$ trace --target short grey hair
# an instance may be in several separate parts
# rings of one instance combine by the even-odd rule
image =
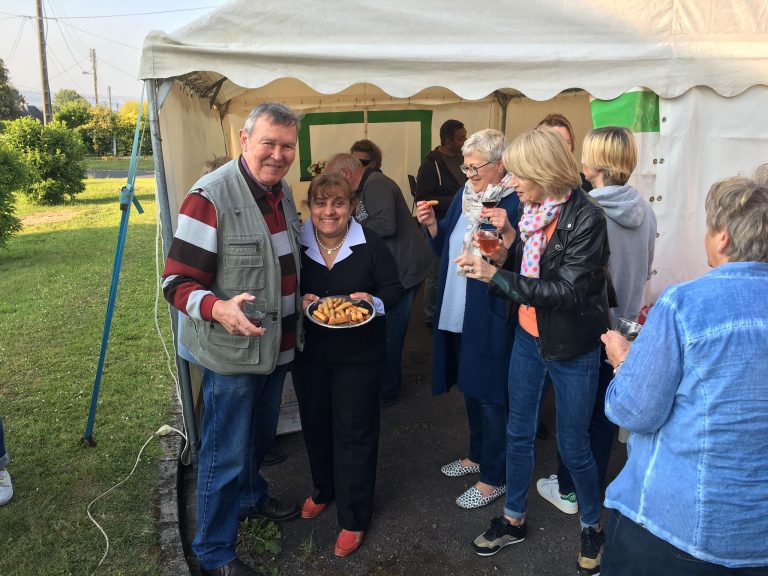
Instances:
[[[326,172],[333,173],[339,173],[343,170],[353,171],[362,167],[362,165],[357,158],[347,153],[340,153],[332,156],[326,161],[325,168]]]
[[[284,104],[273,102],[266,102],[259,105],[251,111],[245,122],[243,130],[248,134],[250,134],[254,124],[260,117],[265,116],[269,117],[272,123],[289,127],[296,126],[298,132],[301,126],[301,120],[303,116],[295,112],[290,108]]]
[[[497,130],[491,129],[485,129],[474,133],[466,139],[462,147],[462,153],[464,156],[475,153],[479,154],[490,162],[498,162],[502,161],[503,154],[508,144],[508,140],[504,134]]]
[[[724,252],[730,262],[759,262],[768,263],[768,167],[764,165],[757,170],[754,178],[740,177],[728,178],[715,183],[709,190],[705,203],[707,232],[712,234],[726,230],[730,240]]]

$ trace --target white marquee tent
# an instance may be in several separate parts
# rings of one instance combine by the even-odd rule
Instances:
[[[483,128],[499,128],[510,137],[533,127],[548,112],[562,112],[571,119],[579,138],[594,125],[619,124],[634,129],[642,155],[632,181],[652,204],[658,220],[656,259],[646,298],[650,304],[665,286],[698,276],[705,271],[703,200],[710,185],[717,179],[739,173],[748,174],[768,158],[768,6],[764,0],[481,0],[474,2],[454,0],[337,0],[331,3],[307,0],[273,3],[234,0],[172,34],[153,32],[145,39],[140,74],[148,89],[159,201],[166,252],[169,247],[179,205],[207,159],[239,153],[237,134],[250,110],[262,101],[281,101],[304,113],[298,157],[287,177],[299,202],[306,189],[306,166],[369,137],[384,150],[384,171],[407,189],[407,174],[415,174],[426,152],[439,143],[438,128],[448,118],[462,119],[470,133]],[[184,408],[188,423],[192,404],[185,395]]]
[[[158,188],[168,196],[166,233],[170,233],[181,199],[198,175],[203,162],[215,155],[238,153],[237,132],[251,108],[265,99],[283,101],[306,114],[297,161],[288,176],[300,201],[305,187],[300,180],[310,162],[347,149],[353,141],[368,136],[384,148],[384,171],[405,186],[407,173],[415,174],[426,151],[439,143],[437,133],[443,120],[453,117],[463,120],[469,132],[488,127],[501,128],[511,137],[534,126],[547,112],[560,111],[570,117],[579,136],[592,127],[595,113],[589,99],[612,100],[643,87],[655,100],[650,113],[633,99],[604,123],[622,123],[637,130],[642,157],[632,181],[651,200],[659,222],[656,274],[649,285],[648,300],[653,300],[666,285],[694,277],[706,270],[701,240],[703,233],[703,199],[710,184],[720,177],[749,172],[768,159],[768,6],[764,0],[557,0],[408,1],[337,0],[331,4],[307,0],[267,4],[235,0],[172,34],[153,32],[146,37],[139,75],[148,82],[158,167]]]

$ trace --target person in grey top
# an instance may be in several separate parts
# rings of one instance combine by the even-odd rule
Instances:
[[[582,148],[582,171],[594,188],[588,193],[598,202],[605,212],[610,250],[609,265],[610,277],[616,293],[618,305],[610,311],[610,327],[615,329],[617,317],[635,321],[643,304],[643,291],[650,276],[657,228],[655,215],[649,205],[627,181],[636,167],[637,151],[633,133],[627,128],[611,126],[595,129],[586,135]],[[605,415],[604,402],[606,390],[613,376],[611,365],[601,362],[597,397],[589,429],[591,446],[598,469],[601,486],[605,487],[605,479],[615,428]],[[537,480],[537,489],[540,495],[566,513],[577,513],[578,507],[570,474],[560,460],[559,474]]]
[[[411,215],[399,186],[391,179],[379,171],[364,167],[356,158],[349,154],[336,154],[326,162],[326,171],[343,175],[357,192],[357,206],[354,218],[365,228],[379,235],[391,252],[397,265],[400,281],[405,291],[398,305],[385,311],[387,322],[387,359],[385,372],[380,391],[382,405],[391,405],[397,402],[401,383],[401,372],[402,354],[414,297],[426,274],[432,255],[425,238]]]

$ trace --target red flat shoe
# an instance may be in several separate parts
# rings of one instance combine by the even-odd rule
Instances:
[[[324,503],[319,504],[315,503],[312,497],[308,497],[302,506],[301,511],[301,519],[309,519],[314,518],[323,512],[328,505]]]
[[[363,531],[356,532],[342,529],[336,542],[334,554],[339,557],[345,557],[350,555],[359,548],[363,541],[365,532]]]

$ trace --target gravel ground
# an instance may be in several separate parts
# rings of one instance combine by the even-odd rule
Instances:
[[[380,445],[374,515],[363,546],[350,557],[341,560],[332,554],[338,530],[334,505],[314,520],[295,520],[283,526],[282,551],[277,560],[283,576],[386,576],[477,575],[556,576],[576,574],[576,560],[580,546],[578,517],[565,515],[541,498],[535,488],[536,479],[556,472],[556,442],[554,437],[536,442],[536,464],[529,494],[529,532],[525,541],[487,558],[476,557],[470,546],[473,539],[489,527],[490,518],[502,514],[503,498],[481,509],[463,510],[455,504],[455,498],[474,482],[477,477],[447,478],[440,473],[441,465],[466,455],[468,439],[467,420],[462,396],[458,390],[434,398],[430,392],[431,343],[429,331],[424,324],[420,298],[416,299],[407,341],[404,363],[404,385],[399,403],[382,411]],[[302,434],[296,433],[278,437],[277,449],[289,455],[286,461],[263,470],[275,498],[300,502],[309,494],[311,484]],[[180,494],[183,537],[188,545],[194,514],[194,479],[187,475]],[[625,461],[625,446],[615,442],[609,478],[616,474]],[[544,406],[543,420],[554,430],[554,407],[551,393]],[[310,554],[305,553],[311,541]]]

